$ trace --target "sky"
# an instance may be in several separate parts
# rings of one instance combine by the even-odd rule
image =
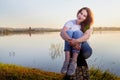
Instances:
[[[17,28],[22,27],[35,27],[40,28],[38,27],[47,28],[62,28],[66,21],[74,19],[76,19],[76,17],[77,11],[83,7],[89,7],[92,11],[94,14],[94,22],[93,27],[120,27],[120,0],[0,0],[0,27],[13,27]]]

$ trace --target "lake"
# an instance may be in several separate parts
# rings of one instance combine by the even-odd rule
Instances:
[[[0,35],[0,62],[5,63],[20,65],[29,67],[34,68],[42,69],[48,71],[56,72],[60,72],[64,59],[64,52],[63,50],[64,46],[64,42],[61,37],[60,38],[59,32],[49,32],[45,33],[29,34],[18,34],[4,35]],[[103,70],[108,70],[111,72],[120,76],[120,66],[119,68],[120,62],[120,41],[119,43],[120,37],[120,32],[118,31],[100,31],[102,32],[97,31],[95,32],[94,32],[90,39],[89,38],[88,42],[91,46],[93,50],[92,56],[88,59],[87,60],[89,67],[93,67],[102,69]]]

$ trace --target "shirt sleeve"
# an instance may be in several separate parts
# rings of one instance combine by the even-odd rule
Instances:
[[[64,26],[64,27],[71,28],[73,24],[72,21],[69,21],[65,23]]]

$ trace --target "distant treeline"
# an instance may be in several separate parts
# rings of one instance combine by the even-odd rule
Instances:
[[[33,28],[30,27],[26,28],[0,28],[0,34],[4,34],[15,33],[30,33],[43,32],[56,32],[61,30],[61,29],[47,28]]]
[[[35,32],[59,32],[61,29],[47,28],[33,28],[29,27],[27,28],[0,28],[0,34],[3,33],[12,33],[10,32],[15,33],[28,32],[32,32],[30,33]],[[94,31],[120,31],[120,27],[94,27],[94,29],[93,27]]]
[[[120,27],[94,27],[94,29],[93,27],[94,31],[120,31]]]

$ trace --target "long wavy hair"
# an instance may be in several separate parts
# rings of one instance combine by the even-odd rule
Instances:
[[[87,18],[82,22],[81,22],[80,26],[81,24],[81,30],[84,32],[88,29],[90,28],[94,21],[93,18],[93,14],[91,10],[89,9],[91,8],[85,7],[81,8],[77,13],[77,17],[78,15],[82,10],[86,10],[87,12]]]

